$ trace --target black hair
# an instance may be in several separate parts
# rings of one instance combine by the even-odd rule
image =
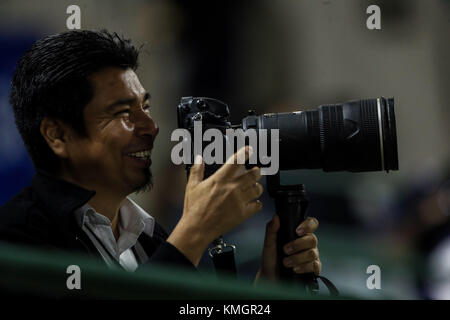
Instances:
[[[139,52],[133,45],[129,39],[125,39],[117,34],[105,31],[72,30],[43,38],[37,41],[23,56],[18,63],[17,68],[12,79],[10,101],[13,108],[16,124],[35,167],[54,173],[58,171],[60,161],[48,145],[40,132],[41,121],[46,117],[60,120],[73,128],[75,132],[81,136],[86,136],[83,114],[84,108],[94,96],[93,88],[88,78],[92,74],[107,67],[113,67],[137,69]]]

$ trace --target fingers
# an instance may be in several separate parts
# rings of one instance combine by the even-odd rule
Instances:
[[[261,201],[257,200],[250,202],[245,205],[246,206],[245,210],[247,217],[249,217],[254,214],[260,211],[262,208],[263,207]]]
[[[238,178],[236,182],[236,191],[243,200],[244,202],[248,202],[260,197],[264,190],[263,189],[262,185],[256,182],[261,178],[261,173],[260,168],[254,167]]]
[[[287,244],[283,248],[284,253],[289,256],[283,259],[284,267],[293,268],[294,273],[307,273],[314,272],[317,276],[320,272],[322,266],[319,258],[318,243],[317,237],[313,233],[309,233]],[[317,220],[312,217],[310,222],[305,221],[305,225],[313,229],[317,228],[318,224]]]
[[[278,271],[277,250],[277,233],[279,229],[280,225],[279,217],[275,214],[271,221],[266,225],[266,229],[264,241],[264,245],[262,253],[262,260],[261,271],[260,275],[265,278],[274,280],[277,279]]]
[[[320,260],[314,260],[314,261],[299,265],[293,268],[293,270],[294,272],[299,274],[308,273],[313,273],[317,275],[319,275],[321,271],[322,267]]]
[[[316,248],[318,244],[318,240],[316,236],[313,234],[308,234],[291,242],[285,245],[283,249],[286,255],[290,255],[298,252],[314,248]]]
[[[235,173],[242,168],[251,155],[253,151],[252,146],[245,146],[238,150],[234,155],[227,159],[227,160],[216,173],[220,177],[234,177]]]
[[[316,247],[315,249],[311,249],[298,254],[293,255],[283,259],[283,265],[289,268],[292,268],[295,273],[314,273],[319,276],[322,266],[319,256],[318,250]]]
[[[293,267],[312,262],[319,259],[319,253],[317,248],[313,248],[313,249],[306,250],[302,252],[295,254],[292,255],[283,259],[283,264],[287,267]]]
[[[236,183],[243,192],[246,192],[248,188],[252,188],[254,184],[261,179],[261,169],[258,167],[254,167],[246,172],[246,173],[237,178]]]
[[[261,184],[257,183],[254,183],[252,187],[248,188],[245,192],[243,192],[239,190],[235,191],[239,193],[241,199],[245,202],[253,201],[261,196],[263,192],[263,188]]]
[[[264,242],[264,247],[266,248],[271,247],[275,247],[276,245],[277,237],[277,233],[280,226],[280,223],[278,215],[274,215],[273,219],[266,225],[266,230]]]
[[[315,218],[309,217],[306,219],[297,227],[296,232],[299,236],[302,236],[309,233],[312,233],[318,228],[319,224],[318,220]]]
[[[318,240],[315,234],[311,233],[318,228],[318,223],[317,219],[313,218],[308,218],[302,222],[297,230],[297,234],[301,228],[300,234],[304,234],[293,241],[290,242],[283,247],[284,254],[291,256],[287,258],[291,258],[295,254],[297,264],[308,262],[308,257],[313,260],[318,258],[318,252],[317,248],[318,244]]]
[[[187,188],[191,187],[196,185],[202,181],[204,176],[204,164],[203,159],[201,155],[197,155],[195,159],[194,164],[191,168],[190,171],[189,179],[187,184]]]

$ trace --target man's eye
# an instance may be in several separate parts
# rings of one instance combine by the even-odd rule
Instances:
[[[143,110],[147,112],[149,112],[151,107],[149,104],[147,104],[143,106]]]
[[[114,115],[116,116],[121,115],[125,115],[129,114],[129,109],[124,109],[122,110],[121,110],[115,113]]]

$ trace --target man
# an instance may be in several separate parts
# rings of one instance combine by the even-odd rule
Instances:
[[[258,181],[261,177],[259,167],[245,171],[241,165],[235,163],[236,154],[212,176],[203,181],[204,165],[200,157],[192,168],[186,191],[182,217],[169,236],[150,215],[127,197],[130,193],[151,188],[151,151],[159,129],[151,116],[150,95],[142,86],[135,72],[139,53],[130,41],[105,31],[71,31],[39,39],[20,61],[12,81],[11,99],[17,126],[37,171],[32,183],[0,208],[0,240],[70,251],[79,251],[102,259],[110,266],[120,266],[129,271],[135,271],[140,264],[167,263],[194,269],[211,240],[226,233],[260,210],[263,206],[257,198],[264,192]],[[298,227],[300,238],[285,246],[285,265],[298,273],[320,272],[321,264],[318,256],[317,239],[313,233],[318,225],[317,219],[308,219]],[[267,227],[259,277],[277,279],[276,256],[276,235],[280,222],[276,215]],[[248,157],[252,149],[244,148],[238,151]]]

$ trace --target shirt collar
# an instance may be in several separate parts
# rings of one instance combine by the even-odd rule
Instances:
[[[154,230],[155,222],[153,217],[151,216],[131,199],[128,196],[124,201],[120,209],[120,218],[119,229],[120,233],[126,231],[137,234],[136,233],[137,230],[140,235],[139,228],[143,223],[144,227],[142,231],[152,238]]]
[[[135,234],[138,236],[143,232],[152,238],[154,232],[155,224],[154,218],[132,200],[127,197],[122,203],[119,213],[119,231],[121,235],[125,231]],[[81,228],[86,223],[86,219],[89,219],[91,223],[101,225],[106,225],[110,226],[111,224],[108,218],[98,213],[87,202],[76,211],[77,222]]]
[[[123,201],[119,211],[119,219],[118,223],[119,233],[119,237],[116,242],[111,226],[111,222],[108,218],[97,212],[87,203],[75,211],[75,215],[81,229],[85,230],[89,230],[95,234],[97,238],[115,259],[120,260],[121,255],[127,250],[135,245],[140,235],[144,233],[152,237],[155,225],[154,219],[131,199],[127,198]]]

